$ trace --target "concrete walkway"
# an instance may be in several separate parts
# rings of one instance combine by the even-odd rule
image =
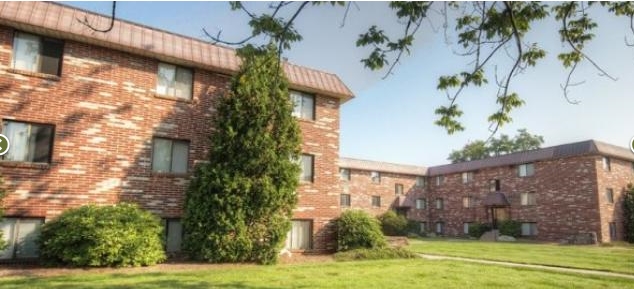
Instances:
[[[497,265],[511,267],[527,268],[551,271],[571,273],[591,275],[610,277],[617,277],[630,279],[634,280],[634,275],[622,273],[618,273],[585,269],[568,268],[552,266],[529,264],[516,263],[499,261],[494,261],[479,259],[447,256],[441,255],[419,254],[422,258],[430,260],[451,260],[484,264],[493,265]]]

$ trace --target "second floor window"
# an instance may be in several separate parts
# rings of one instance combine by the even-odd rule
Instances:
[[[611,188],[607,188],[605,194],[605,196],[606,202],[611,204],[614,203],[614,198],[613,189]]]
[[[11,142],[8,152],[1,157],[5,160],[9,161],[43,163],[49,163],[51,159],[52,151],[54,130],[52,125],[36,124],[12,121],[4,121],[2,132]]]
[[[521,193],[521,205],[523,206],[536,205],[536,200],[535,193],[533,192],[525,192]]]
[[[611,161],[609,157],[602,157],[602,163],[603,169],[607,171],[611,171]]]
[[[47,38],[22,32],[16,32],[14,37],[13,48],[12,67],[15,69],[59,76],[61,71],[61,63],[63,55],[63,42],[60,40]]]
[[[525,177],[532,176],[534,173],[534,165],[531,163],[527,163],[529,164],[523,164],[518,166],[518,173],[519,177]]]
[[[471,208],[475,207],[475,198],[471,196],[466,196],[468,197],[463,197],[463,208]]]
[[[395,184],[395,194],[398,195],[402,195],[403,193],[403,184]]]
[[[175,173],[182,174],[187,173],[188,167],[189,145],[188,141],[159,138],[157,137],[153,139],[152,166],[152,171],[156,172]]]
[[[444,176],[440,175],[438,176],[436,176],[435,181],[436,179],[435,184],[437,186],[441,186],[443,184],[444,180]]]
[[[426,199],[424,198],[420,198],[416,200],[416,209],[426,209]]]
[[[340,180],[344,180],[349,181],[350,179],[350,169],[345,168],[341,168],[340,171]]]
[[[297,91],[290,91],[290,95],[293,106],[293,110],[292,115],[302,119],[313,120],[315,119],[314,115],[315,109],[315,99],[314,95],[309,94]]]
[[[416,179],[416,186],[420,187],[424,187],[425,185],[425,177],[421,176],[417,176]]]
[[[165,63],[159,63],[158,68],[156,94],[174,97],[188,100],[192,98],[193,76],[192,70],[174,65]]]
[[[372,183],[376,183],[376,184],[380,183],[381,180],[380,173],[376,171],[372,171],[370,176],[371,176]]]
[[[462,183],[465,184],[466,184],[472,181],[473,179],[474,173],[472,172],[463,172],[462,175]]]
[[[313,167],[314,169],[314,156],[312,155],[306,154],[302,154],[301,157],[301,163],[300,161],[301,168],[300,181],[305,182],[313,182],[314,178]]]
[[[436,209],[440,210],[444,209],[444,200],[441,198],[437,198],[435,201],[435,203]]]

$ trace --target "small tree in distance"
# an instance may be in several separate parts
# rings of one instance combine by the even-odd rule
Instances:
[[[232,79],[229,92],[217,99],[216,112],[211,125],[216,129],[211,138],[209,162],[198,167],[186,195],[183,224],[186,233],[183,246],[185,251],[193,259],[214,262],[257,262],[263,264],[275,263],[279,252],[290,226],[290,218],[297,201],[296,190],[300,168],[296,161],[300,151],[300,131],[297,122],[293,116],[287,81],[283,75],[276,48],[272,45],[262,48],[247,46],[237,51],[242,61],[241,69]]]

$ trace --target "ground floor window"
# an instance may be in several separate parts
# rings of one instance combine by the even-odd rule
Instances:
[[[181,251],[182,238],[183,234],[182,224],[180,219],[164,219],[165,233],[165,251],[169,253],[177,252]]]
[[[524,236],[536,236],[537,234],[537,223],[531,222],[526,222],[521,224],[521,235]]]
[[[312,241],[312,220],[292,220],[292,227],[287,236],[286,247],[292,250],[307,250],[311,249]]]
[[[616,222],[610,222],[609,225],[609,231],[611,240],[615,240],[617,237],[616,226]]]
[[[2,235],[8,246],[2,251],[0,251],[0,259],[11,259],[34,258],[39,256],[38,247],[36,241],[39,236],[39,229],[45,220],[38,218],[4,218],[0,224],[0,229],[3,233]]]
[[[435,229],[436,234],[443,234],[444,230],[444,223],[442,222],[436,222],[436,231]]]

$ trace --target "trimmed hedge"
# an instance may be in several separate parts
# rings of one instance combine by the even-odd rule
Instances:
[[[163,231],[159,218],[151,213],[143,210],[132,204],[120,204],[113,206],[103,206],[89,205],[67,210],[58,217],[42,226],[39,240],[40,256],[45,264],[54,265],[66,265],[84,267],[99,267],[112,266],[116,267],[153,265],[166,260],[161,236]]]
[[[491,225],[487,223],[476,223],[469,226],[469,236],[475,238],[479,239],[484,233],[490,230],[491,230]]]
[[[388,259],[403,259],[416,258],[417,254],[404,248],[378,248],[370,249],[362,248],[343,252],[339,252],[334,255],[334,259],[337,261],[371,260]]]
[[[338,251],[344,251],[362,248],[382,248],[387,246],[386,240],[381,232],[378,220],[362,210],[349,210],[342,213],[340,217],[337,221],[338,235]]]
[[[513,220],[505,220],[499,222],[498,227],[501,236],[502,235],[511,236],[515,238],[517,238],[521,236],[521,224],[519,221]]]
[[[404,216],[396,214],[393,210],[389,210],[378,217],[381,224],[381,228],[384,235],[389,236],[405,236],[407,233],[408,225],[408,221]]]

